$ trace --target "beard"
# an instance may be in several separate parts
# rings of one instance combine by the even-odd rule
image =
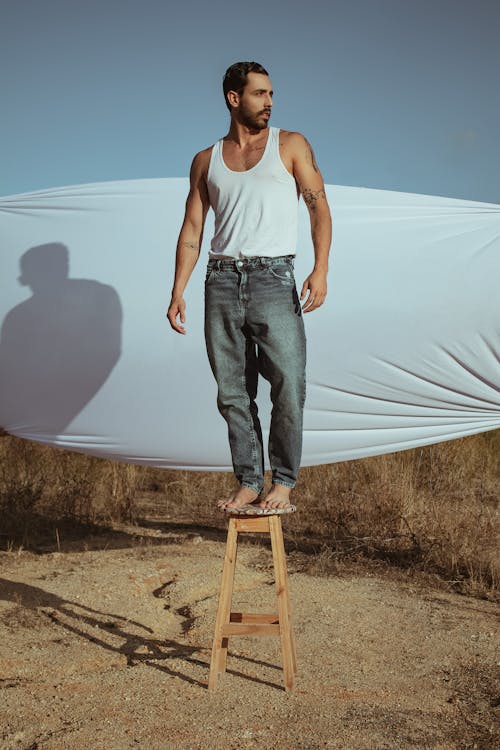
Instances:
[[[250,129],[257,130],[262,130],[268,128],[268,120],[259,119],[263,116],[263,112],[256,113],[252,112],[243,106],[242,105],[239,111],[240,117],[240,122],[244,125]]]

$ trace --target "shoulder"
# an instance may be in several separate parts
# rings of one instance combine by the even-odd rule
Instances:
[[[291,131],[280,129],[279,134],[280,142],[292,148],[300,148],[309,145],[307,140],[303,134],[299,132],[295,131]]]
[[[193,164],[201,165],[207,163],[210,159],[211,153],[214,145],[212,145],[196,153],[193,159]]]
[[[299,158],[302,156],[306,156],[311,149],[310,143],[302,133],[296,131],[280,130],[279,135],[279,145],[283,152],[293,158]]]
[[[206,175],[207,173],[213,146],[210,146],[196,153],[193,158],[191,166],[191,175]]]

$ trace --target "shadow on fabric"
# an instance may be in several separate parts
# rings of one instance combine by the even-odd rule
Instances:
[[[100,389],[119,360],[121,352],[122,307],[116,290],[112,287],[94,280],[69,278],[69,251],[64,244],[55,242],[31,247],[21,257],[19,283],[32,289],[32,296],[15,307],[6,316],[2,325],[0,339],[0,424],[13,432],[20,428],[33,434],[61,433]]]

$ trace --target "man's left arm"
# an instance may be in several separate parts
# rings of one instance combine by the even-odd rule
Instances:
[[[314,248],[315,261],[313,270],[303,283],[300,299],[304,301],[302,306],[303,312],[309,312],[321,306],[326,298],[327,288],[328,259],[332,236],[332,228],[331,215],[324,188],[324,183],[311,146],[305,137],[299,133],[293,133],[293,172],[301,194],[308,209],[311,223],[311,232]]]

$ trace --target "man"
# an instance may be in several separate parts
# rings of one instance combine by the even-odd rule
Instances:
[[[215,212],[215,232],[211,244],[205,282],[205,335],[208,357],[218,385],[218,409],[227,422],[233,465],[239,488],[229,497],[218,501],[219,508],[238,508],[255,503],[264,508],[285,508],[290,505],[290,493],[297,481],[302,446],[302,419],[305,396],[306,345],[302,313],[312,312],[323,304],[327,291],[328,256],[331,242],[331,218],[322,178],[309,142],[299,133],[269,127],[273,92],[267,71],[256,62],[238,62],[228,68],[223,81],[223,92],[231,117],[229,133],[213,146],[196,153],[191,166],[190,185],[184,219],[177,244],[175,278],[167,316],[174,331],[185,335],[185,303],[182,295],[199,255],[205,219],[210,206]],[[302,285],[300,301],[295,286],[293,267],[297,238],[298,200],[301,193],[309,211],[315,259],[313,270]],[[260,500],[264,482],[262,434],[255,401],[259,371],[270,383],[273,406],[269,438],[269,454],[273,483],[269,494]]]

